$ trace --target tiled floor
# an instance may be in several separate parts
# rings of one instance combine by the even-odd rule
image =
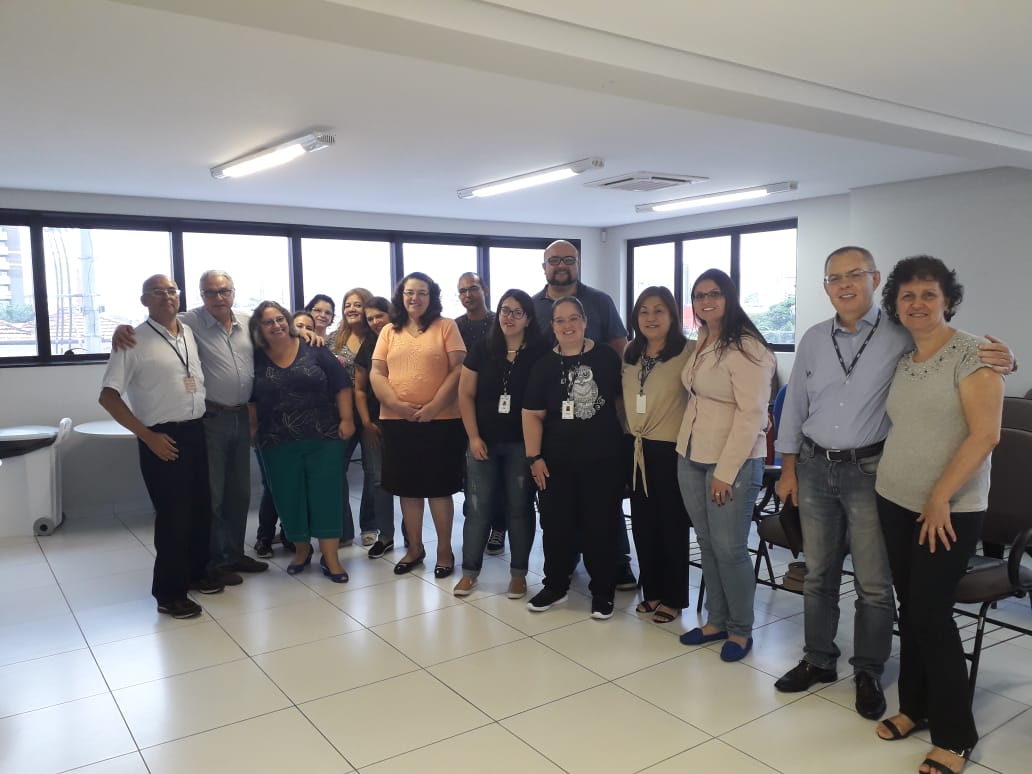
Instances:
[[[100,774],[243,772],[553,772],[914,772],[929,744],[927,735],[889,744],[875,739],[873,724],[856,715],[846,659],[851,652],[851,610],[843,606],[841,681],[808,694],[777,694],[772,682],[801,657],[802,597],[759,587],[754,652],[739,664],[724,664],[717,656],[718,646],[684,648],[675,636],[699,623],[692,606],[677,623],[661,627],[634,613],[635,593],[618,593],[616,616],[608,622],[591,621],[584,571],[578,570],[568,604],[538,615],[505,596],[507,557],[487,558],[478,591],[463,600],[450,595],[455,578],[437,582],[428,566],[401,578],[390,571],[401,552],[371,562],[360,547],[341,549],[352,582],[336,586],[312,569],[296,577],[285,574],[286,557],[278,551],[271,570],[217,596],[198,596],[206,614],[186,622],[157,615],[148,592],[152,546],[147,513],[70,520],[51,537],[0,540],[0,773],[69,772]],[[982,740],[967,771],[1029,772],[1032,763],[1032,638],[1019,638],[986,651],[975,703]],[[1029,622],[1028,602],[1003,604],[1000,612]],[[894,709],[897,662],[891,661],[885,678],[890,709]],[[542,563],[539,544],[531,560],[531,594],[539,586]],[[461,515],[456,515],[456,549],[461,543]]]

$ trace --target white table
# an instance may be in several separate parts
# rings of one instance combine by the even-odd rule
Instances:
[[[132,432],[114,420],[99,420],[79,424],[74,426],[74,431],[85,435],[100,437],[117,438],[129,438],[134,437]]]

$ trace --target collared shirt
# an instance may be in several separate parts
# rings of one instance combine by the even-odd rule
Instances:
[[[614,339],[627,337],[627,332],[611,297],[605,293],[578,282],[575,296],[582,302],[587,318],[585,337],[599,343],[607,343]],[[547,339],[554,344],[555,339],[551,324],[553,302],[556,301],[547,296],[547,286],[532,297],[540,326]]]
[[[805,333],[798,346],[779,427],[776,449],[783,454],[796,454],[800,451],[803,435],[827,449],[855,449],[885,440],[891,423],[885,411],[885,403],[899,357],[913,349],[912,337],[903,327],[893,322],[883,313],[878,323],[879,308],[874,305],[859,321],[856,334],[842,327],[836,317],[813,326]],[[833,334],[847,369],[877,323],[877,328],[850,374],[846,376],[832,340]]]
[[[195,338],[188,326],[180,324],[179,335],[173,337],[162,324],[149,320],[136,328],[136,347],[112,352],[102,382],[102,387],[112,389],[127,399],[133,413],[140,422],[149,427],[166,422],[178,422],[201,418],[205,412],[205,383]],[[184,381],[188,375],[193,377],[196,391],[189,392]]]
[[[248,330],[249,316],[233,312],[232,324],[229,331],[202,306],[179,315],[180,320],[190,326],[199,348],[201,364],[203,369],[208,399],[224,406],[236,406],[249,402],[253,387],[253,347]]]

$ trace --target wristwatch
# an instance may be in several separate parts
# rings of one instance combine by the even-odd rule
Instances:
[[[537,460],[543,459],[543,455],[539,454],[538,455],[530,456],[526,457],[526,462],[528,466],[532,466]]]

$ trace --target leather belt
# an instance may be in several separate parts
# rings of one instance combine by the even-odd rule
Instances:
[[[205,417],[214,417],[226,412],[234,412],[246,410],[247,404],[241,404],[233,406],[227,406],[205,399],[205,409],[206,407]]]
[[[880,454],[884,446],[884,440],[870,445],[853,449],[826,449],[805,436],[804,440],[812,446],[816,456],[821,456],[831,462],[853,462]]]

